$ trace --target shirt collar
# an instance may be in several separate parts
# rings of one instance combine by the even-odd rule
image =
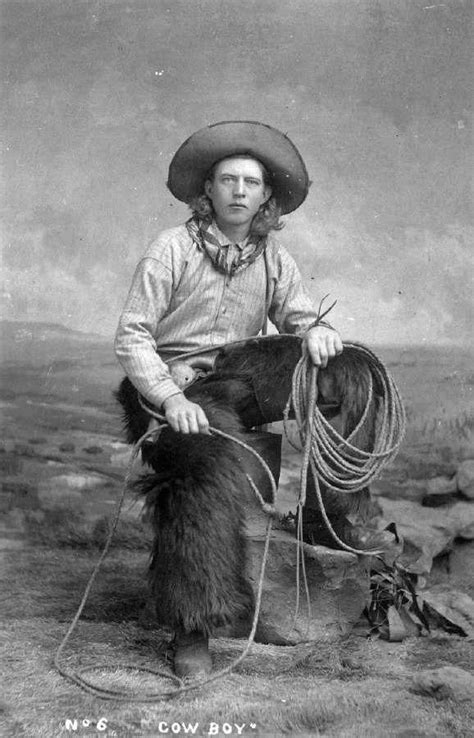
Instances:
[[[215,220],[213,220],[211,224],[207,229],[219,242],[221,246],[233,245],[237,246],[242,251],[247,244],[249,240],[247,236],[243,241],[237,243],[229,241],[229,238],[219,229]]]

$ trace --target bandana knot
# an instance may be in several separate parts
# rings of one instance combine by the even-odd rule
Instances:
[[[185,223],[189,234],[200,250],[207,254],[216,269],[225,274],[231,276],[245,269],[256,260],[265,249],[267,241],[266,236],[250,236],[243,247],[238,249],[238,252],[229,263],[229,246],[232,244],[221,244],[217,237],[210,230],[211,222],[206,221],[194,216]]]

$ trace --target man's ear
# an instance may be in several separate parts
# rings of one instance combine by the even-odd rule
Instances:
[[[211,180],[206,180],[204,184],[204,191],[207,197],[211,198],[212,184]]]

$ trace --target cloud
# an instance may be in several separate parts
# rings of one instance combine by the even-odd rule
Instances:
[[[37,263],[20,270],[8,268],[3,270],[2,313],[5,318],[15,319],[40,320],[68,325],[77,329],[109,335],[113,334],[122,304],[115,280],[109,271],[98,265],[94,267],[81,279],[67,269],[50,264],[43,266]]]
[[[439,235],[421,228],[408,228],[398,234],[396,239],[386,234],[375,235],[363,231],[350,210],[342,208],[314,221],[299,212],[283,232],[282,239],[300,267],[311,295],[316,302],[329,292],[328,304],[337,299],[332,318],[343,334],[354,339],[388,343],[439,342],[463,343],[471,336],[473,313],[472,292],[467,275],[472,273],[472,229],[454,227]]]

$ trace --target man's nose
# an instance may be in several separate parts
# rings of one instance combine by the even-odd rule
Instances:
[[[239,178],[235,180],[234,187],[234,194],[239,196],[243,196],[245,193],[245,183],[244,178]]]

